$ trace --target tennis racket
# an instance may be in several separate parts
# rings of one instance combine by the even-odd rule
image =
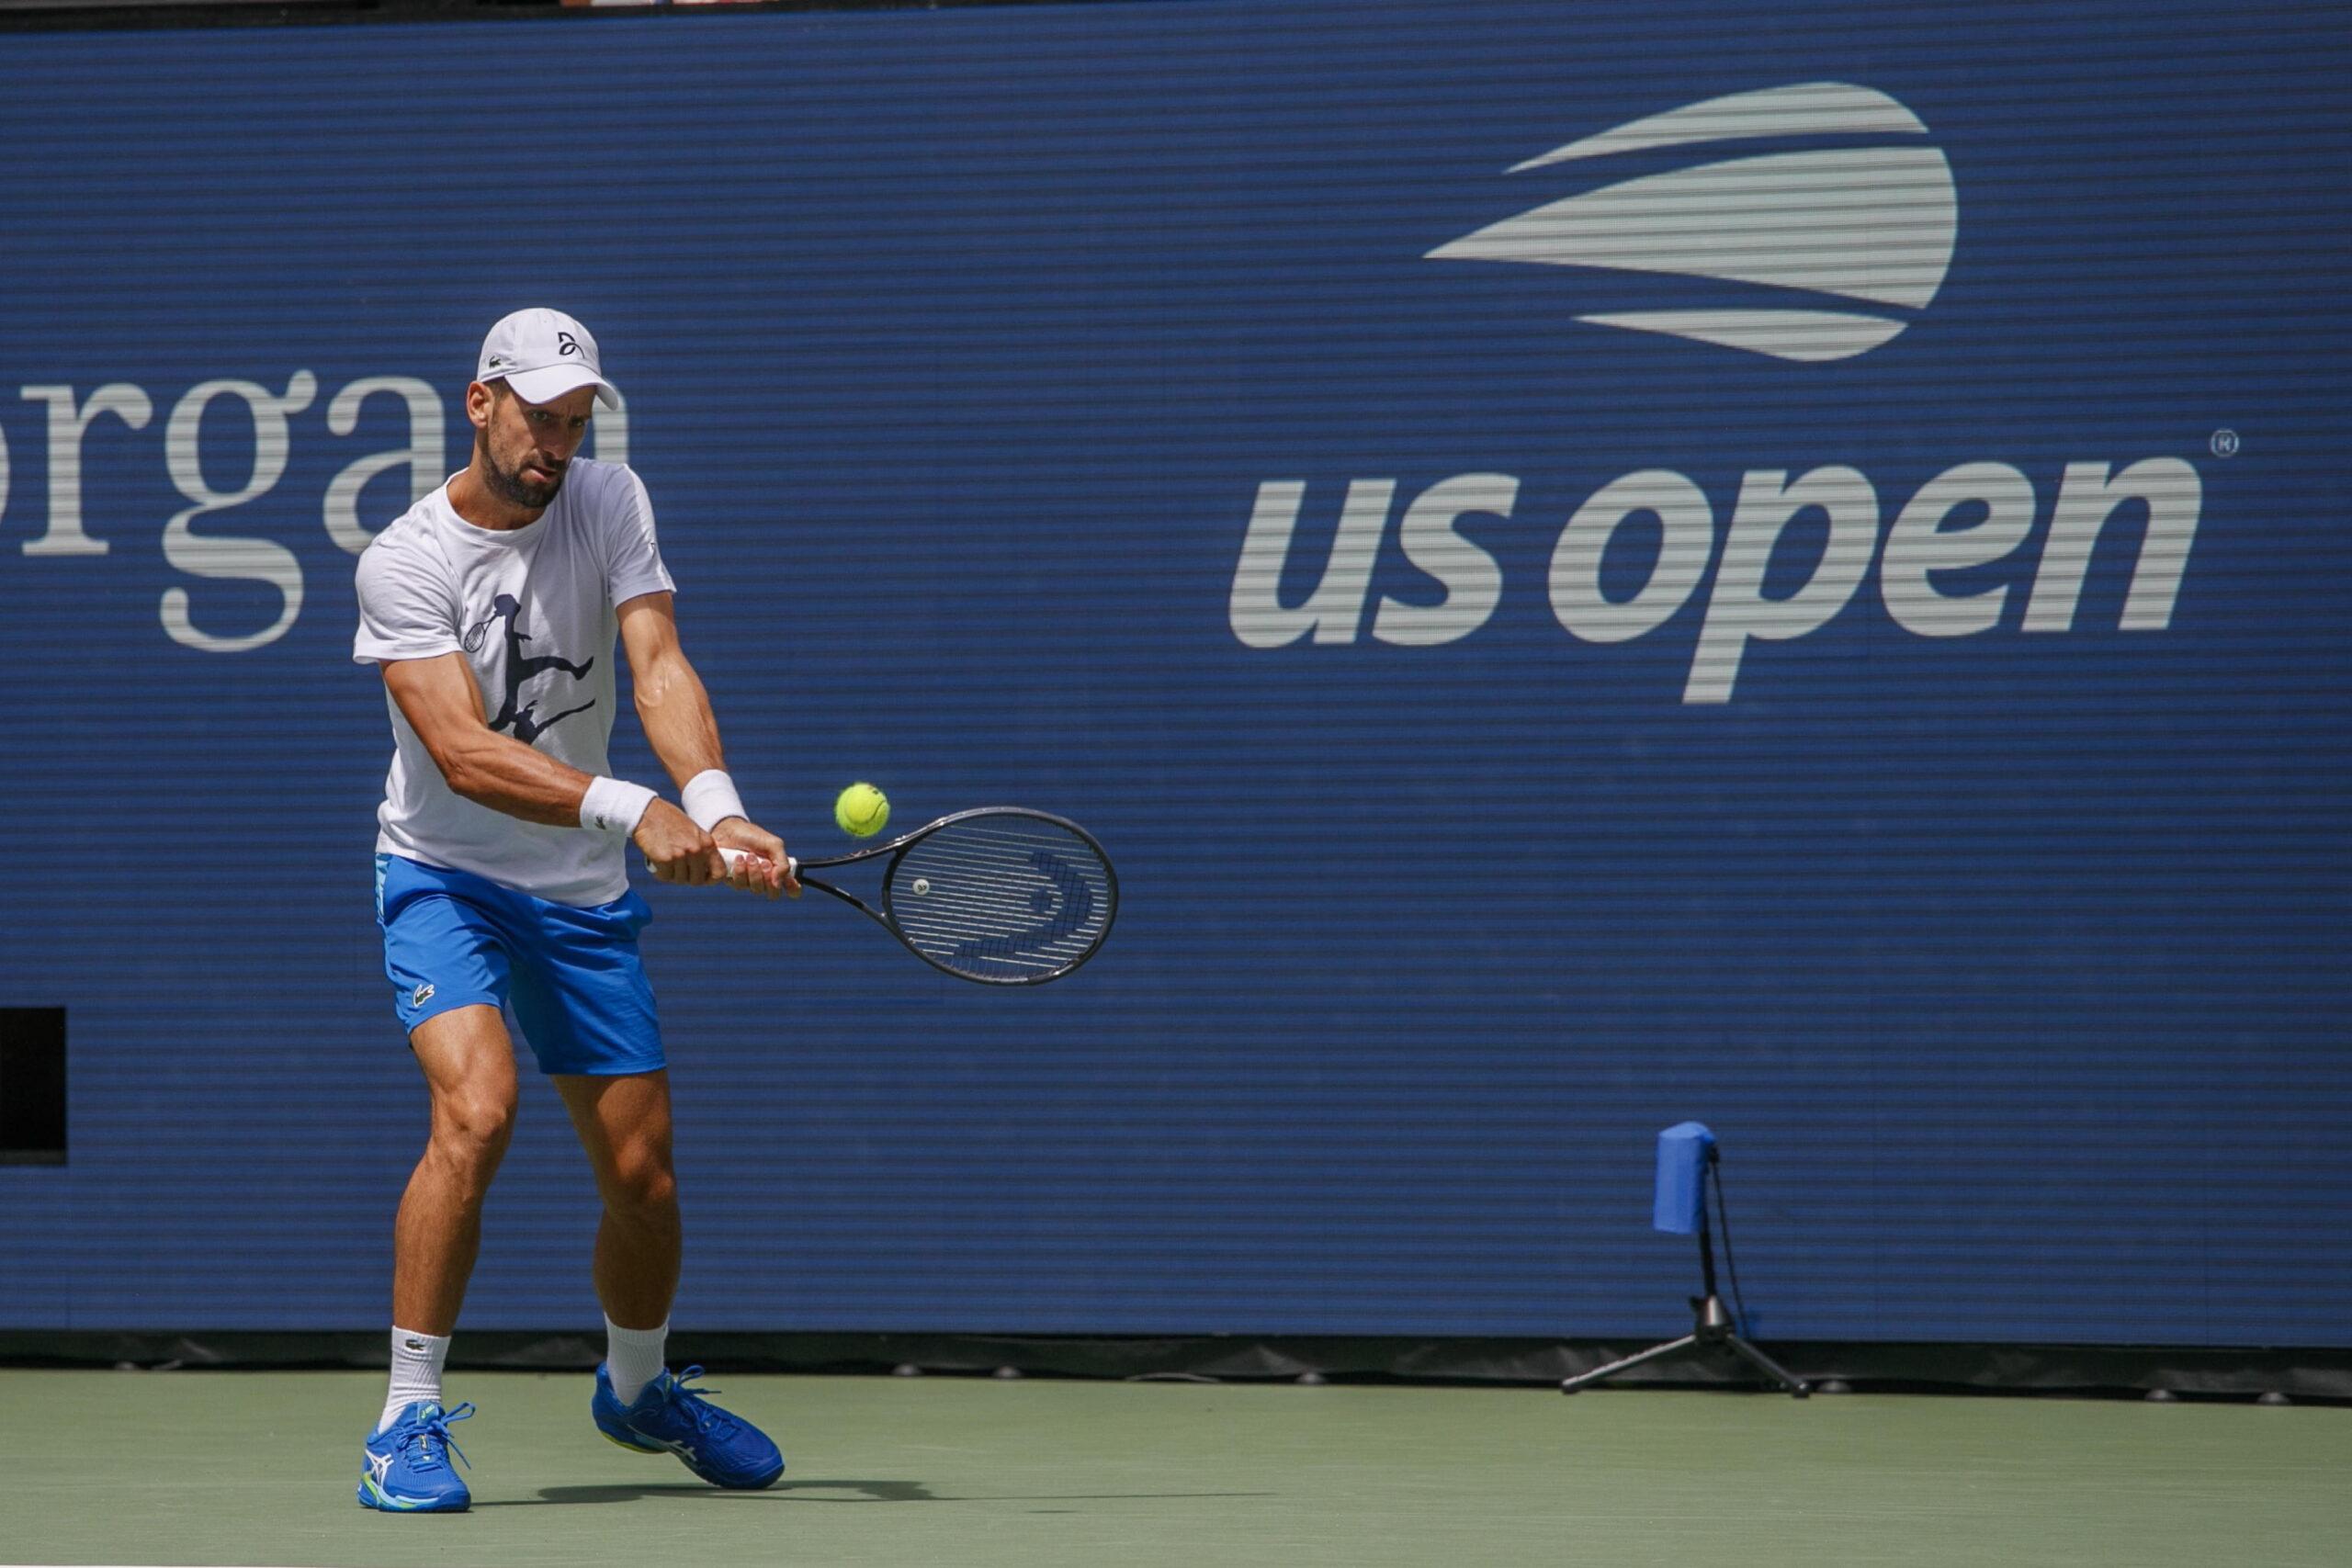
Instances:
[[[865,913],[930,965],[959,978],[992,986],[1035,985],[1058,978],[1079,968],[1099,950],[1112,928],[1118,898],[1116,875],[1100,843],[1078,824],[1046,813],[1016,807],[983,807],[948,815],[888,842],[831,858],[791,862],[798,880]],[[838,886],[808,874],[886,858],[877,908]],[[746,852],[722,850],[731,869]]]

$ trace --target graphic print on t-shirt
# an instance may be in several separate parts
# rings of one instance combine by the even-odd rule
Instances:
[[[560,720],[594,707],[594,699],[540,720],[536,716],[537,698],[527,704],[520,703],[521,688],[532,678],[557,670],[577,680],[586,676],[594,667],[594,658],[575,663],[555,655],[524,657],[522,645],[533,639],[519,625],[521,606],[513,595],[502,592],[494,597],[492,612],[467,630],[462,642],[468,654],[479,653],[492,621],[505,622],[506,658],[504,661],[505,694],[502,707],[489,726],[492,730],[511,730],[515,739],[528,745]]]

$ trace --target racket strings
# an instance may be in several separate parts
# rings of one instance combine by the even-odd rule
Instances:
[[[891,869],[888,896],[892,915],[907,941],[933,963],[977,978],[1008,980],[1040,977],[1072,966],[1087,955],[1107,931],[1115,906],[1115,888],[1107,865],[1090,840],[1058,823],[1040,818],[991,817],[951,825],[909,847]]]

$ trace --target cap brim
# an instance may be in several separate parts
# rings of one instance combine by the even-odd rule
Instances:
[[[616,389],[595,374],[582,367],[559,365],[510,374],[503,378],[516,396],[528,404],[547,404],[582,387],[595,387],[597,401],[607,407],[619,407],[620,398]]]

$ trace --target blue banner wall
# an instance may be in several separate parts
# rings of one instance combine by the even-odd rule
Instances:
[[[1188,4],[0,38],[0,1007],[69,1010],[70,1160],[0,1170],[0,1326],[370,1327],[385,1320],[391,1209],[425,1129],[368,908],[372,815],[390,747],[377,675],[348,661],[356,550],[466,457],[461,396],[481,332],[507,309],[547,302],[588,321],[628,403],[592,438],[648,482],[695,657],[753,809],[806,854],[841,847],[827,807],[853,778],[882,784],[904,824],[978,803],[1031,804],[1086,821],[1117,858],[1126,901],[1110,948],[1066,984],[999,995],[927,971],[843,909],[655,886],[648,948],[674,1063],[689,1237],[686,1328],[1610,1336],[1675,1326],[1689,1243],[1648,1231],[1652,1139],[1689,1117],[1721,1138],[1744,1283],[1765,1337],[2347,1346],[2352,680],[2346,201],[2352,38],[2326,7],[1237,3]],[[590,1326],[593,1192],[554,1097],[535,1082],[489,1218],[469,1326]],[[660,777],[626,716],[617,770]]]

